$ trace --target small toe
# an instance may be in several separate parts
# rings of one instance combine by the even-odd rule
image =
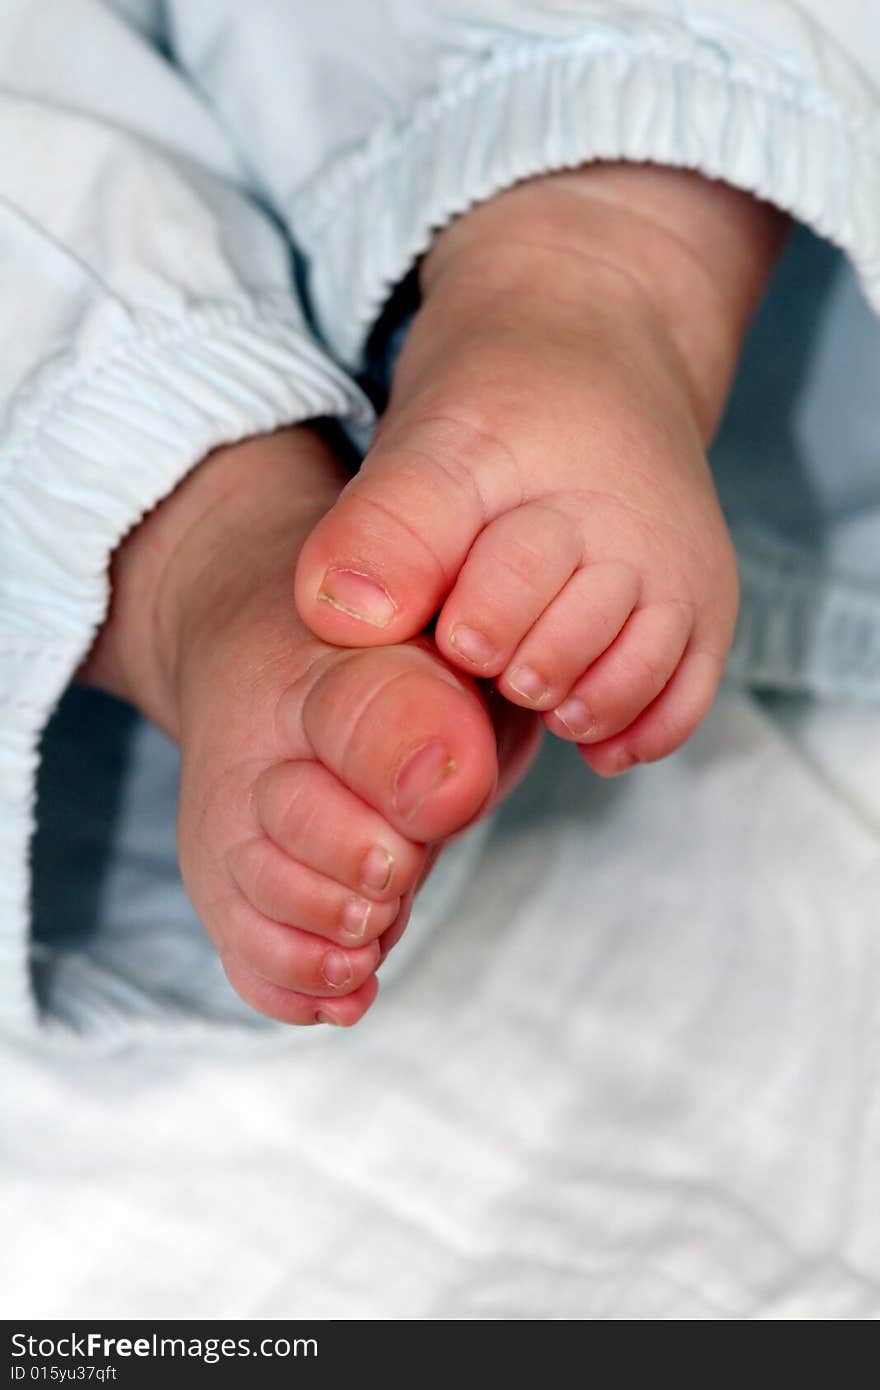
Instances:
[[[308,995],[338,997],[356,991],[375,970],[381,956],[381,945],[375,940],[364,946],[344,948],[320,936],[291,925],[283,925],[264,916],[242,897],[230,910],[223,928],[222,954],[236,957],[249,970],[263,979],[285,989]]]
[[[278,848],[301,863],[371,901],[380,902],[398,898],[417,877],[424,859],[424,847],[404,838],[366,802],[342,784],[327,768],[316,762],[298,761],[275,764],[259,777],[254,790],[256,813],[261,827]]]
[[[435,633],[439,650],[454,664],[472,674],[493,677],[502,671],[522,639],[566,583],[582,558],[582,536],[570,517],[546,501],[534,501],[518,507],[490,523],[476,539],[439,616]]]
[[[360,1020],[375,1000],[379,987],[375,974],[370,976],[359,989],[343,997],[330,1000],[303,994],[276,984],[257,974],[238,958],[228,955],[223,957],[223,966],[230,983],[242,1000],[258,1012],[273,1020],[295,1026],[307,1026],[322,1023],[343,1027],[351,1026]]]
[[[641,585],[639,572],[629,564],[610,561],[588,564],[577,570],[527,634],[497,681],[500,692],[512,702],[531,709],[548,710],[559,704],[580,674],[598,658],[618,635],[637,603]]]
[[[637,763],[651,763],[667,756],[677,749],[694,733],[708,713],[715,699],[724,672],[725,658],[720,654],[706,649],[688,648],[673,676],[657,698],[621,733],[595,744],[580,744],[578,751],[584,760],[600,776],[615,776]]]
[[[693,626],[693,608],[690,604],[675,602],[657,602],[634,611],[615,640],[570,691],[562,702],[544,718],[548,728],[560,737],[580,743],[597,743],[625,729],[660,693],[672,676],[688,643]]]
[[[277,923],[296,927],[346,946],[364,945],[381,935],[398,914],[399,897],[376,902],[346,888],[336,881],[316,872],[284,853],[265,836],[242,842],[228,853],[227,864],[235,883],[253,907],[264,916]]]

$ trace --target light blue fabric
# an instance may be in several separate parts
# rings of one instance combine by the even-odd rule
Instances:
[[[737,546],[743,596],[729,669],[731,677],[757,688],[880,703],[880,325],[861,295],[845,258],[801,228],[795,235],[748,338],[731,399],[711,457],[722,500]]]
[[[597,158],[651,160],[698,169],[777,202],[823,241],[799,237],[748,346],[740,382],[713,456],[743,565],[744,605],[731,670],[741,682],[877,701],[880,520],[875,486],[877,321],[854,289],[858,279],[873,306],[880,304],[880,49],[876,8],[853,0],[625,0],[338,0],[194,5],[185,0],[8,0],[0,24],[0,591],[0,1024],[30,1029],[35,1017],[29,969],[29,859],[39,738],[107,609],[107,559],[122,535],[216,444],[322,413],[348,420],[368,439],[371,415],[354,382],[387,304],[440,224],[519,178]],[[145,1007],[198,1010],[197,990],[176,997],[163,986]],[[108,1010],[133,1003],[115,975],[105,990]],[[41,955],[42,980],[59,979],[56,937],[54,958]],[[193,925],[184,912],[179,925],[185,955]]]

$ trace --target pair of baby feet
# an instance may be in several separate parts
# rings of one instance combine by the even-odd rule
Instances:
[[[444,231],[421,266],[423,302],[407,337],[382,426],[360,473],[344,486],[340,468],[318,437],[302,426],[215,452],[127,539],[114,559],[112,610],[83,675],[131,699],[182,745],[179,844],[183,879],[235,988],[255,1009],[288,1023],[354,1023],[376,997],[376,968],[404,929],[411,902],[443,842],[476,819],[521,776],[535,748],[540,719],[602,775],[661,757],[685,741],[712,704],[733,632],[738,598],[735,561],[703,449],[721,408],[744,328],[781,240],[781,219],[743,194],[673,171],[601,166],[525,184],[474,210]],[[486,703],[472,678],[491,679],[504,699]],[[433,641],[419,634],[437,614]]]

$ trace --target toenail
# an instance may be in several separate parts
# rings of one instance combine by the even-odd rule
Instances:
[[[338,989],[348,985],[351,981],[353,973],[348,956],[340,950],[330,950],[325,955],[322,965],[322,976],[324,980],[330,987]]]
[[[394,857],[380,845],[374,845],[366,854],[363,861],[361,879],[365,888],[375,892],[384,892],[390,887],[395,867]]]
[[[555,715],[575,738],[584,738],[594,730],[595,723],[585,703],[577,697],[570,697],[554,710]]]
[[[528,666],[519,666],[507,675],[507,684],[516,692],[529,700],[538,701],[548,693],[548,688],[544,680],[537,671]]]
[[[397,773],[394,799],[396,808],[405,820],[411,820],[427,798],[457,767],[444,744],[437,742],[432,742],[422,746],[409,755]]]
[[[626,750],[621,750],[617,755],[610,770],[612,775],[618,775],[628,770],[638,762],[638,758],[633,754]]]
[[[477,666],[485,666],[489,664],[495,655],[495,650],[492,644],[484,634],[472,628],[462,625],[457,625],[450,633],[449,638],[450,642],[461,655],[468,661]]]
[[[378,627],[385,627],[390,623],[398,607],[387,591],[371,577],[353,570],[331,568],[326,572],[317,596],[319,601],[327,603],[350,616]]]
[[[341,933],[352,942],[360,941],[365,934],[371,912],[372,905],[362,899],[352,898],[345,903],[342,912],[342,918]]]
[[[320,1010],[315,1013],[315,1022],[335,1026],[343,1026],[338,1019],[325,1011]]]

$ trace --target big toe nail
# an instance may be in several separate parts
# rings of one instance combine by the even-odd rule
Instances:
[[[456,763],[443,743],[439,741],[433,741],[422,746],[409,755],[397,773],[395,784],[395,805],[400,815],[407,821],[413,818],[431,793],[443,783],[456,769]]]
[[[397,605],[384,587],[371,577],[361,572],[345,568],[330,568],[326,572],[317,595],[318,601],[326,603],[347,615],[376,627],[386,627],[392,620],[397,610]]]

